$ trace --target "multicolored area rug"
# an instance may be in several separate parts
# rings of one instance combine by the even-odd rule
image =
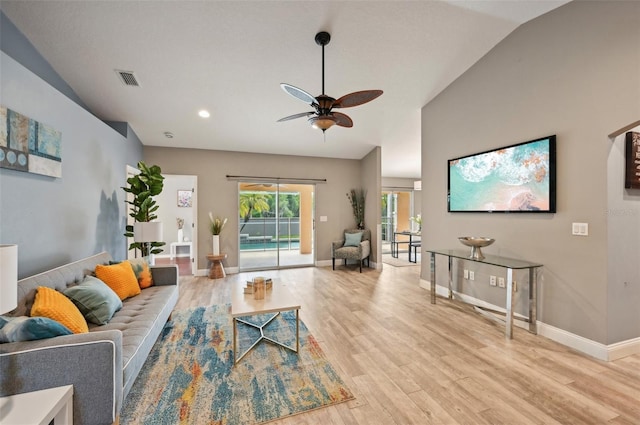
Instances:
[[[240,425],[261,423],[350,400],[355,398],[328,361],[314,338],[301,320],[299,338],[301,350],[298,354],[264,341],[260,343],[233,368],[233,331],[229,304],[174,311],[172,320],[167,323],[163,333],[153,348],[124,404],[120,418],[120,424],[203,424]],[[265,335],[291,346],[295,346],[295,312],[284,312],[265,328]],[[238,323],[239,352],[243,353],[260,335],[259,330]],[[262,315],[244,319],[253,323],[264,323],[272,315]]]

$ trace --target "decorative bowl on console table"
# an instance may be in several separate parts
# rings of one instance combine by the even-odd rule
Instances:
[[[459,237],[460,242],[465,245],[471,247],[471,253],[469,258],[476,260],[482,260],[485,258],[481,251],[481,247],[485,247],[491,245],[495,240],[495,239],[484,237],[476,237],[469,236],[465,237]]]

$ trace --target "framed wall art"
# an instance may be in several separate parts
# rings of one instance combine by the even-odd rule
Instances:
[[[448,212],[531,213],[556,213],[556,136],[552,135],[547,137],[462,157],[448,160]]]
[[[178,190],[177,193],[177,206],[180,207],[192,207],[192,191],[190,190]]]
[[[627,132],[625,136],[626,143],[625,150],[625,188],[632,189],[640,189],[640,133],[636,132]]]
[[[28,117],[4,106],[0,106],[0,167],[58,178],[62,177],[62,145],[61,132],[48,125]]]

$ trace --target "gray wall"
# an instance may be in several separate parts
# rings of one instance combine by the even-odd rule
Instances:
[[[166,174],[196,175],[198,179],[198,209],[197,213],[198,243],[198,269],[205,269],[207,265],[206,255],[211,252],[211,237],[208,230],[209,210],[216,216],[225,217],[229,220],[220,237],[221,251],[229,255],[225,263],[229,267],[238,267],[238,235],[234,229],[238,229],[238,182],[227,179],[225,175],[238,175],[289,178],[328,179],[326,183],[317,183],[315,196],[316,232],[316,261],[331,260],[330,241],[341,239],[343,229],[355,225],[351,206],[345,194],[353,187],[365,187],[372,193],[379,193],[380,189],[374,189],[370,182],[379,180],[379,153],[371,157],[371,153],[362,160],[351,160],[258,154],[221,151],[155,147],[145,146],[143,154],[146,164],[158,164]],[[380,221],[368,215],[374,213],[374,198],[369,195],[367,199],[366,219],[368,227]],[[328,216],[328,222],[319,222],[319,216]],[[378,152],[378,147],[371,152]],[[377,176],[371,175],[377,171]]]
[[[360,178],[361,182],[360,186],[364,188],[367,192],[365,207],[365,226],[371,230],[371,261],[375,261],[377,265],[381,268],[382,261],[381,244],[381,188],[382,190],[381,166],[382,148],[376,147],[368,154],[361,161],[362,166]]]
[[[0,53],[0,96],[2,105],[49,125],[62,132],[62,178],[54,178],[0,168],[0,244],[18,244],[19,256],[18,274],[21,278],[106,250],[117,260],[127,256],[123,234],[125,217],[124,208],[124,192],[120,188],[126,184],[126,164],[136,164],[142,153],[141,143],[131,131],[127,139],[121,135],[4,53]]]
[[[612,343],[630,339],[640,336],[640,262],[638,262],[638,243],[640,239],[640,189],[624,189],[625,163],[625,134],[614,138],[611,144],[608,159],[608,207],[607,211],[608,225],[608,248],[609,252],[608,275],[608,342]],[[640,132],[640,126],[631,131]]]
[[[637,24],[640,8],[639,2],[598,2],[574,1],[518,28],[422,110],[422,206],[425,234],[429,235],[428,248],[461,248],[457,236],[476,235],[495,237],[496,242],[485,252],[544,263],[544,270],[539,295],[539,321],[604,344],[640,336],[637,324],[637,306],[610,304],[608,261],[622,250],[637,264],[637,243],[611,251],[608,242],[607,158],[612,145],[607,135],[638,120],[640,116],[640,28]],[[557,214],[449,214],[446,205],[447,159],[545,136],[557,134]],[[492,298],[487,277],[482,270],[475,296]],[[615,309],[635,309],[613,325],[622,328],[614,334],[608,324]],[[589,237],[571,236],[571,222],[589,222]],[[421,278],[429,280],[429,263],[422,262]],[[636,319],[633,326],[626,322],[631,316]]]

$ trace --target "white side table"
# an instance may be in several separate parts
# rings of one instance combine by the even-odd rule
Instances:
[[[170,259],[172,259],[177,256],[176,255],[176,251],[177,247],[182,246],[187,246],[189,249],[189,257],[191,258],[193,254],[192,249],[192,242],[172,242],[170,245]]]
[[[48,425],[53,420],[56,425],[73,425],[73,405],[72,407],[73,385],[64,386],[10,396],[4,397],[0,397],[0,424],[21,424]]]

